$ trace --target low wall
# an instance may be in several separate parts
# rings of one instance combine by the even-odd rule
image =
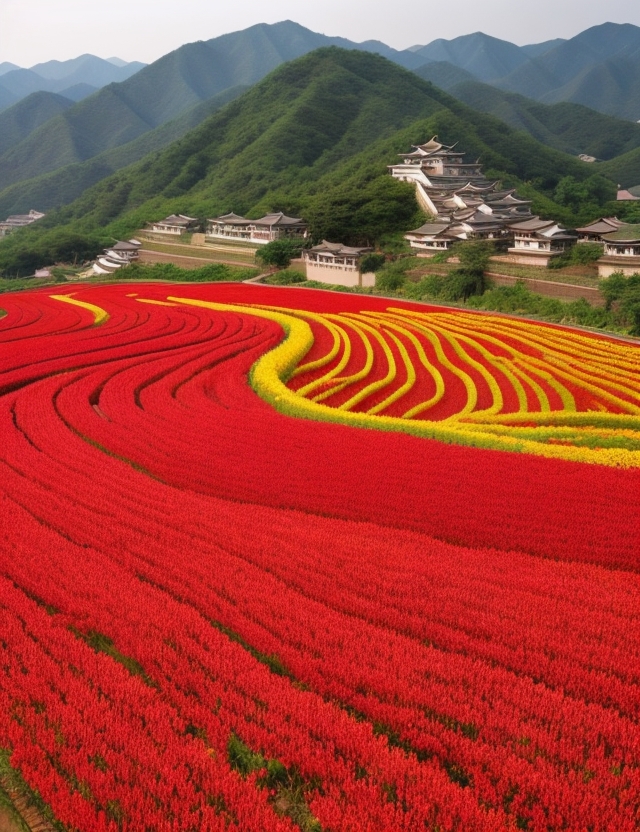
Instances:
[[[365,287],[371,287],[375,286],[375,273],[365,273],[361,275],[361,283],[359,272],[354,269],[344,268],[337,266],[321,266],[309,261],[306,264],[306,273],[307,279],[324,283],[349,287],[361,285]]]
[[[541,295],[567,301],[583,298],[589,302],[592,306],[601,307],[605,305],[605,301],[597,288],[588,287],[538,279],[518,277],[496,273],[488,272],[487,275],[496,286],[509,286],[514,285],[518,282],[523,282],[530,291]]]

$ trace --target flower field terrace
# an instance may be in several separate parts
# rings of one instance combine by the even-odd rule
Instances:
[[[63,298],[43,291],[2,296],[0,326],[0,606],[1,610],[0,745],[13,767],[69,830],[411,830],[637,830],[640,804],[640,626],[638,425],[638,347],[554,327],[375,299],[302,290],[219,285],[77,287]]]

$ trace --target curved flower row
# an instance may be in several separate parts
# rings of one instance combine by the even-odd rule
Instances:
[[[0,326],[0,610],[4,670],[0,678],[0,754],[42,798],[63,827],[88,832],[183,832],[188,829],[294,832],[302,816],[308,828],[348,832],[532,830],[636,832],[640,790],[640,619],[637,525],[640,469],[580,465],[530,454],[496,453],[461,445],[461,425],[486,440],[504,432],[566,431],[590,442],[584,419],[593,419],[597,394],[561,376],[582,349],[587,383],[615,398],[597,397],[624,451],[635,435],[634,354],[604,339],[575,340],[555,327],[528,328],[497,318],[492,326],[479,317],[404,304],[392,310],[380,299],[232,284],[173,288],[158,286],[73,286],[72,304],[36,291],[3,296]],[[417,439],[403,430],[350,430],[327,417],[378,427],[386,421],[450,432],[451,444]]]
[[[298,310],[224,304],[171,296],[168,301],[266,318],[280,325],[287,335],[284,341],[257,361],[250,374],[254,390],[279,411],[288,415],[361,427],[395,431],[482,448],[526,452],[554,458],[621,467],[640,467],[640,368],[637,349],[626,344],[548,328],[528,322],[460,313],[421,313],[398,309],[376,312],[321,314]],[[314,335],[324,328],[328,350],[312,361],[301,363],[314,346]]]

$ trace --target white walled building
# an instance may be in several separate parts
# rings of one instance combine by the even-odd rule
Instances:
[[[334,285],[374,287],[375,283],[375,273],[362,274],[360,270],[360,260],[363,255],[371,252],[372,248],[358,248],[350,247],[337,243],[324,241],[319,245],[304,251],[303,256],[305,262],[307,279]]]
[[[281,212],[267,215],[257,220],[247,219],[234,213],[207,220],[206,239],[214,239],[234,240],[262,244],[266,244],[275,240],[286,239],[306,239],[308,232],[308,225],[304,220],[287,216]]]
[[[175,215],[175,214],[161,220],[151,223],[150,231],[154,233],[158,233],[177,236],[181,236],[184,234],[197,228],[198,222],[196,218],[192,218],[184,215]]]
[[[510,225],[508,230],[514,234],[514,245],[507,251],[513,256],[516,263],[531,265],[547,266],[551,259],[561,254],[574,243],[576,238],[570,235],[553,220],[541,220],[538,216],[529,220]]]
[[[448,249],[458,240],[500,240],[510,235],[509,225],[532,218],[529,200],[519,198],[513,189],[499,190],[500,182],[488,180],[483,174],[480,162],[464,163],[464,153],[455,149],[457,145],[445,146],[434,137],[428,143],[412,147],[413,151],[402,156],[402,162],[388,167],[395,179],[415,184],[417,203],[433,219],[420,228],[409,232],[405,236],[412,248],[419,250],[425,257]]]
[[[628,276],[640,272],[640,224],[625,224],[617,230],[603,236],[604,246],[604,255],[598,262],[598,272],[600,277],[607,277],[616,272],[621,272]]]
[[[607,218],[599,218],[587,226],[576,229],[579,236],[578,243],[596,243],[604,245],[604,235],[612,233],[618,230],[626,224],[616,217],[609,217]]]

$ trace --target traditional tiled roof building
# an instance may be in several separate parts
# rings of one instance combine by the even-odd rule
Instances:
[[[196,229],[198,225],[198,219],[182,215],[176,215],[174,214],[161,220],[151,223],[151,232],[170,235],[181,236],[188,232]]]
[[[579,236],[578,243],[595,243],[604,244],[603,235],[609,234],[621,228],[625,223],[616,217],[611,217],[607,218],[600,218],[584,227],[576,229]]]
[[[360,261],[363,255],[372,252],[370,247],[359,248],[346,246],[340,243],[324,242],[303,252],[303,257],[305,262],[307,279],[335,285],[352,286],[375,286],[375,274],[371,273],[362,274],[360,270]]]
[[[139,257],[139,252],[142,244],[137,240],[132,239],[128,241],[119,241],[111,247],[104,250],[104,254],[97,259],[93,264],[92,269],[95,274],[102,275],[110,274],[127,265]]]
[[[480,162],[464,163],[464,152],[456,150],[456,145],[446,146],[433,137],[428,143],[413,147],[412,152],[403,155],[401,163],[390,166],[390,172],[394,178],[415,184],[418,203],[434,219],[420,228],[409,232],[406,236],[412,247],[433,254],[449,248],[458,240],[482,239],[500,239],[508,235],[509,224],[531,218],[530,200],[518,198],[515,189],[499,190],[499,181],[490,181],[484,176]]]
[[[247,219],[234,213],[230,213],[219,217],[207,220],[206,238],[234,240],[261,244],[265,244],[280,239],[296,238],[305,239],[308,233],[308,225],[304,220],[287,216],[281,212],[269,214],[257,220]]]
[[[0,223],[0,237],[5,236],[15,230],[30,225],[38,220],[43,218],[45,214],[32,209],[28,214],[20,215],[14,215],[10,216],[4,221]]]
[[[528,220],[508,225],[508,231],[514,235],[514,245],[508,250],[517,263],[546,266],[551,259],[560,255],[575,242],[575,236],[570,234],[553,220],[543,220],[538,217],[534,217]]]
[[[640,272],[640,224],[624,224],[616,230],[602,236],[604,243],[604,255],[598,262],[599,277],[607,277],[616,272],[620,272],[628,276]]]

